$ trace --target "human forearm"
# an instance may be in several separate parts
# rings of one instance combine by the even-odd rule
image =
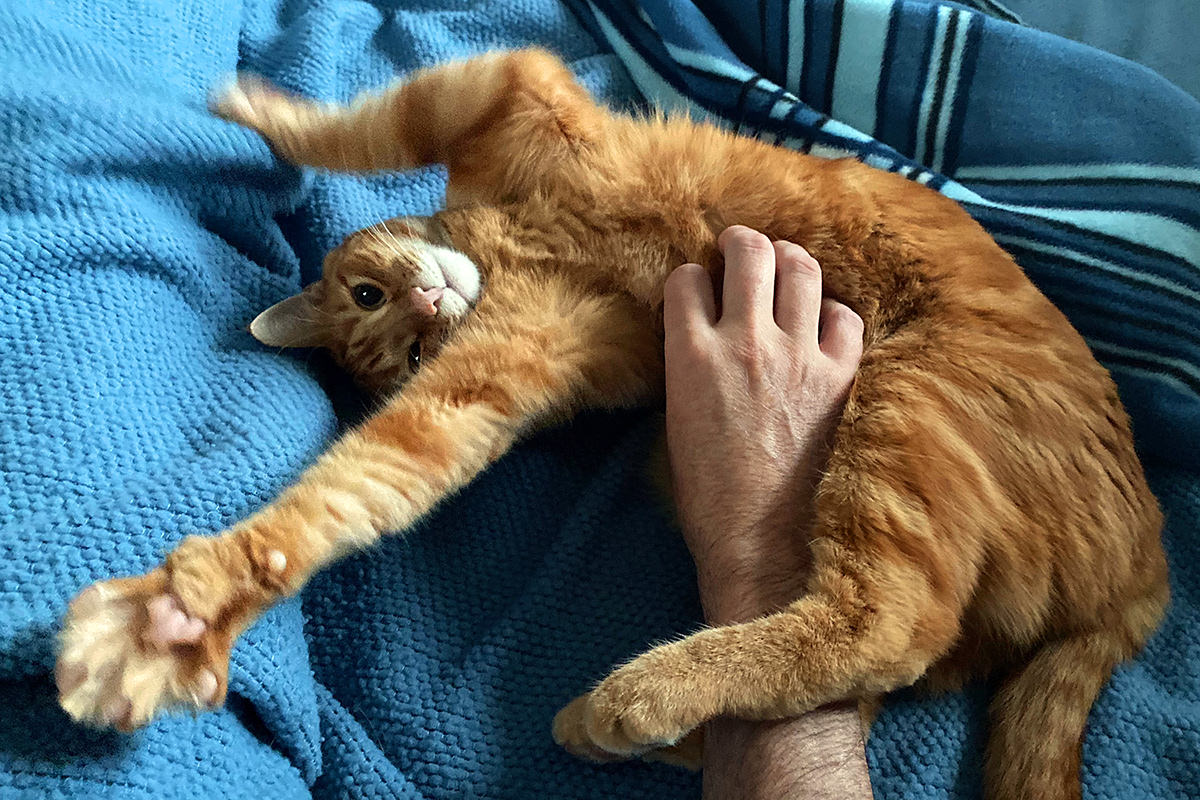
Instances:
[[[704,755],[703,800],[788,800],[792,798],[852,800],[872,797],[861,731],[860,717],[855,703],[818,709],[801,717],[773,722],[753,722],[724,718],[710,722],[706,730]]]
[[[703,800],[824,800],[865,800],[873,796],[866,763],[861,721],[856,702],[818,708],[800,717],[766,722],[719,718],[706,725],[703,758]],[[800,484],[788,513],[776,522],[767,517],[747,529],[726,530],[720,545],[712,547],[697,562],[698,587],[705,618],[710,625],[737,624],[780,610],[802,594],[808,558],[804,528],[811,520],[813,498],[810,484]]]
[[[709,722],[705,731],[703,789],[704,800],[787,800],[791,798],[861,800],[872,796],[864,749],[861,720],[856,703],[851,702],[816,709],[800,717],[768,722],[754,722],[723,717]],[[725,559],[717,569],[714,557],[698,565],[700,596],[708,623],[715,625],[739,623],[783,607],[799,594],[804,560],[785,545],[796,539],[781,531],[771,535],[741,537],[741,542],[775,543],[775,557]]]
[[[730,228],[717,241],[725,257],[720,315],[709,276],[695,264],[679,268],[668,282],[665,295],[667,435],[682,530],[696,564],[701,599],[708,623],[715,627],[746,622],[779,610],[804,596],[810,556],[807,526],[813,518],[813,497],[828,446],[852,384],[863,349],[863,322],[849,309],[821,296],[820,266],[799,246],[769,241],[745,228]],[[707,724],[704,754],[704,797],[710,800],[778,800],[782,798],[869,798],[871,794],[857,706],[852,703],[774,722],[748,722],[718,717]]]

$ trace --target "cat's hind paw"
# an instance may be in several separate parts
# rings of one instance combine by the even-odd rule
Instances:
[[[607,763],[623,760],[634,755],[618,755],[603,749],[594,743],[587,731],[585,717],[588,712],[590,701],[588,694],[577,698],[565,707],[556,715],[553,725],[553,735],[555,742],[577,757],[599,763]],[[693,730],[676,744],[644,749],[639,754],[644,761],[660,762],[693,770],[699,770],[702,764],[703,742],[703,727]]]
[[[593,690],[569,703],[555,718],[553,729],[555,740],[570,752],[592,760],[605,760],[645,756],[650,752],[673,748],[709,717],[663,672],[653,652],[637,659],[612,673]]]
[[[558,712],[553,720],[552,733],[555,742],[574,756],[598,763],[606,763],[622,760],[628,757],[607,752],[594,744],[587,732],[585,720],[588,704],[588,695],[578,697]]]
[[[252,74],[242,73],[217,86],[208,96],[208,107],[211,112],[222,119],[242,125],[262,133],[269,119],[293,107],[299,101],[275,87],[264,79]]]
[[[55,674],[61,707],[75,720],[98,727],[130,731],[148,723],[159,711],[175,709],[202,710],[222,703],[226,689],[229,646],[199,618],[191,616],[170,591],[166,572],[161,568],[144,576],[101,582],[85,589],[72,601],[63,625]]]

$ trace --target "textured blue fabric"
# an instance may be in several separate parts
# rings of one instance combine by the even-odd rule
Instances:
[[[384,217],[436,208],[443,183],[437,170],[367,179],[299,173],[278,163],[257,137],[206,115],[205,89],[240,65],[319,99],[344,100],[413,67],[502,45],[546,43],[570,59],[587,85],[612,103],[690,104],[748,132],[823,155],[853,154],[963,200],[1069,314],[1118,379],[1166,511],[1175,599],[1168,622],[1141,660],[1120,670],[1091,717],[1084,773],[1090,797],[1171,798],[1196,793],[1200,747],[1200,555],[1195,535],[1200,522],[1200,249],[1197,245],[1200,111],[1195,102],[1147,72],[1089,49],[950,6],[863,0],[595,3],[580,1],[215,0],[189,4],[127,0],[10,0],[0,4],[0,684],[0,797],[325,797],[694,798],[697,778],[661,765],[587,766],[556,750],[547,734],[552,712],[621,659],[698,623],[689,559],[641,478],[656,423],[650,415],[590,416],[524,444],[404,540],[391,540],[324,573],[302,596],[271,611],[235,648],[228,708],[199,718],[165,718],[133,737],[93,734],[74,728],[56,708],[49,678],[54,627],[68,597],[91,580],[148,569],[184,534],[217,530],[267,501],[323,447],[356,400],[325,366],[261,349],[241,329],[255,312],[316,276],[322,253],[348,232]],[[902,694],[883,716],[869,749],[879,798],[976,797],[983,730],[980,690],[933,700]]]

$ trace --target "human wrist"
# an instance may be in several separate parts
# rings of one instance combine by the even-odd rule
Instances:
[[[698,590],[705,621],[712,626],[736,624],[749,621],[777,611],[784,607],[798,596],[800,590],[788,591],[779,588],[781,584],[791,583],[795,576],[765,576],[732,569],[717,574],[703,569],[698,575]]]
[[[803,594],[809,559],[805,537],[797,519],[802,522],[803,514],[792,513],[793,524],[789,526],[772,525],[769,521],[762,521],[750,530],[729,533],[720,540],[709,538],[710,547],[694,547],[699,597],[708,625],[721,625],[745,622],[780,610]]]
[[[725,718],[714,719],[707,725],[704,758],[704,800],[740,800],[804,798],[808,800],[870,798],[871,792],[857,703],[849,702],[817,709],[797,718],[766,722],[755,722]]]

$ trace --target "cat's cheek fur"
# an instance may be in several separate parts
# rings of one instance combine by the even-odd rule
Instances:
[[[464,310],[479,300],[482,282],[478,266],[466,255],[458,251],[442,246],[425,244],[432,257],[437,263],[441,271],[446,287],[452,290],[455,296],[463,302]]]

